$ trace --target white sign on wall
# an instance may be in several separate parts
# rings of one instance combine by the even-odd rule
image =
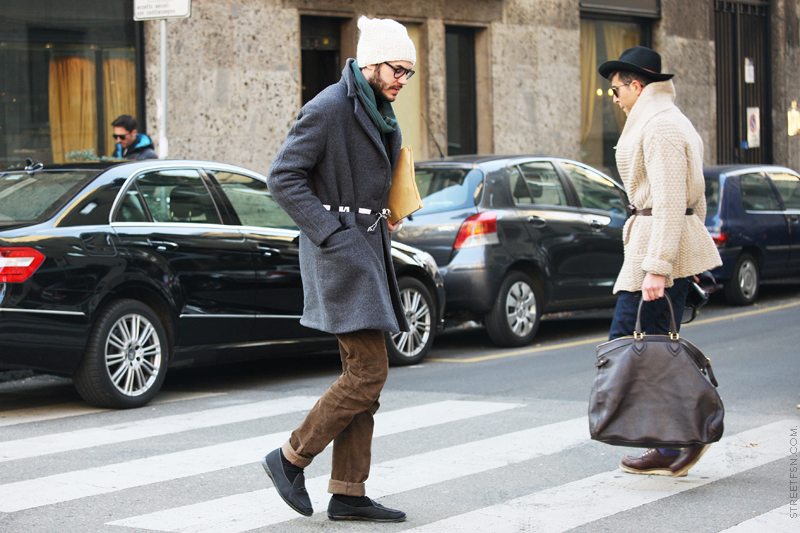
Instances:
[[[134,0],[134,20],[138,21],[158,19],[177,18],[188,18],[191,14],[191,0]]]
[[[747,107],[747,148],[760,148],[760,109],[757,107]]]
[[[755,83],[755,67],[753,59],[749,58],[745,58],[745,68],[744,72],[745,78],[745,83],[750,84]]]

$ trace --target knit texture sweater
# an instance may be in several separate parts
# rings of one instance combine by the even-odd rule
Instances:
[[[617,165],[629,199],[637,209],[652,208],[652,216],[633,215],[626,223],[623,234],[625,239],[624,262],[614,288],[615,293],[621,291],[637,292],[641,290],[645,275],[649,272],[666,277],[666,287],[673,286],[673,280],[691,276],[721,265],[721,259],[714,243],[704,224],[706,212],[705,185],[703,174],[703,142],[688,118],[674,104],[675,92],[672,80],[647,84],[632,108],[616,148]],[[694,210],[692,215],[686,215],[687,207]]]

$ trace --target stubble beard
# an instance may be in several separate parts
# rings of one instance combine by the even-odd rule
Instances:
[[[375,94],[377,99],[390,102],[394,102],[397,96],[389,92],[390,88],[395,88],[399,90],[402,86],[384,82],[379,78],[376,72],[371,78],[367,80],[369,84],[372,88]]]

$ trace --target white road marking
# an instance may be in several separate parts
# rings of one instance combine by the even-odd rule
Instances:
[[[558,533],[689,490],[732,476],[782,458],[789,454],[786,437],[796,421],[784,420],[731,436],[712,446],[685,478],[633,475],[617,470],[606,472],[485,508],[476,510],[409,530],[416,533],[444,533],[486,531],[494,533],[517,533],[521,531],[544,531]]]
[[[113,410],[93,407],[83,402],[73,402],[75,403],[58,404],[39,407],[4,411],[0,411],[0,427],[65,418]],[[217,396],[225,393],[192,393],[160,392],[154,401],[147,405],[154,405]]]
[[[288,439],[290,432],[281,432],[263,436],[93,468],[0,485],[0,512],[12,512],[116,491],[186,477],[243,465],[258,460],[267,452],[281,445]],[[374,435],[377,437],[493,413],[518,407],[522,404],[499,403],[495,402],[446,401],[377,414]]]
[[[721,533],[797,533],[800,524],[798,521],[798,506],[795,504],[794,506],[788,505],[783,506],[748,520],[720,532]],[[790,510],[793,506],[794,511]]]
[[[297,411],[311,410],[317,398],[310,396],[296,396],[211,409],[111,425],[46,435],[10,441],[0,442],[0,462],[32,457],[136,440],[198,429],[206,428],[270,417]]]
[[[588,442],[588,427],[585,417],[498,436],[373,465],[368,482],[369,496],[378,498],[526,461],[539,456],[557,453]],[[203,533],[239,533],[298,518],[298,514],[293,511],[282,501],[273,487],[112,522],[107,524],[160,531]],[[325,512],[329,497],[327,493],[328,475],[307,480],[306,486],[316,509]]]

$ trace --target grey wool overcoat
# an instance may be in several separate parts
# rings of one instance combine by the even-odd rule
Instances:
[[[358,214],[359,208],[380,212],[387,204],[391,178],[400,151],[401,135],[399,130],[388,135],[391,155],[387,153],[377,128],[371,120],[358,96],[351,65],[352,59],[348,59],[340,81],[324,90],[304,106],[269,171],[268,184],[271,195],[291,217],[300,229],[299,249],[301,274],[304,290],[304,308],[301,325],[335,334],[371,329],[395,332],[408,330],[391,259],[391,239],[386,220],[371,214]],[[349,212],[340,212],[340,207],[349,208]]]

